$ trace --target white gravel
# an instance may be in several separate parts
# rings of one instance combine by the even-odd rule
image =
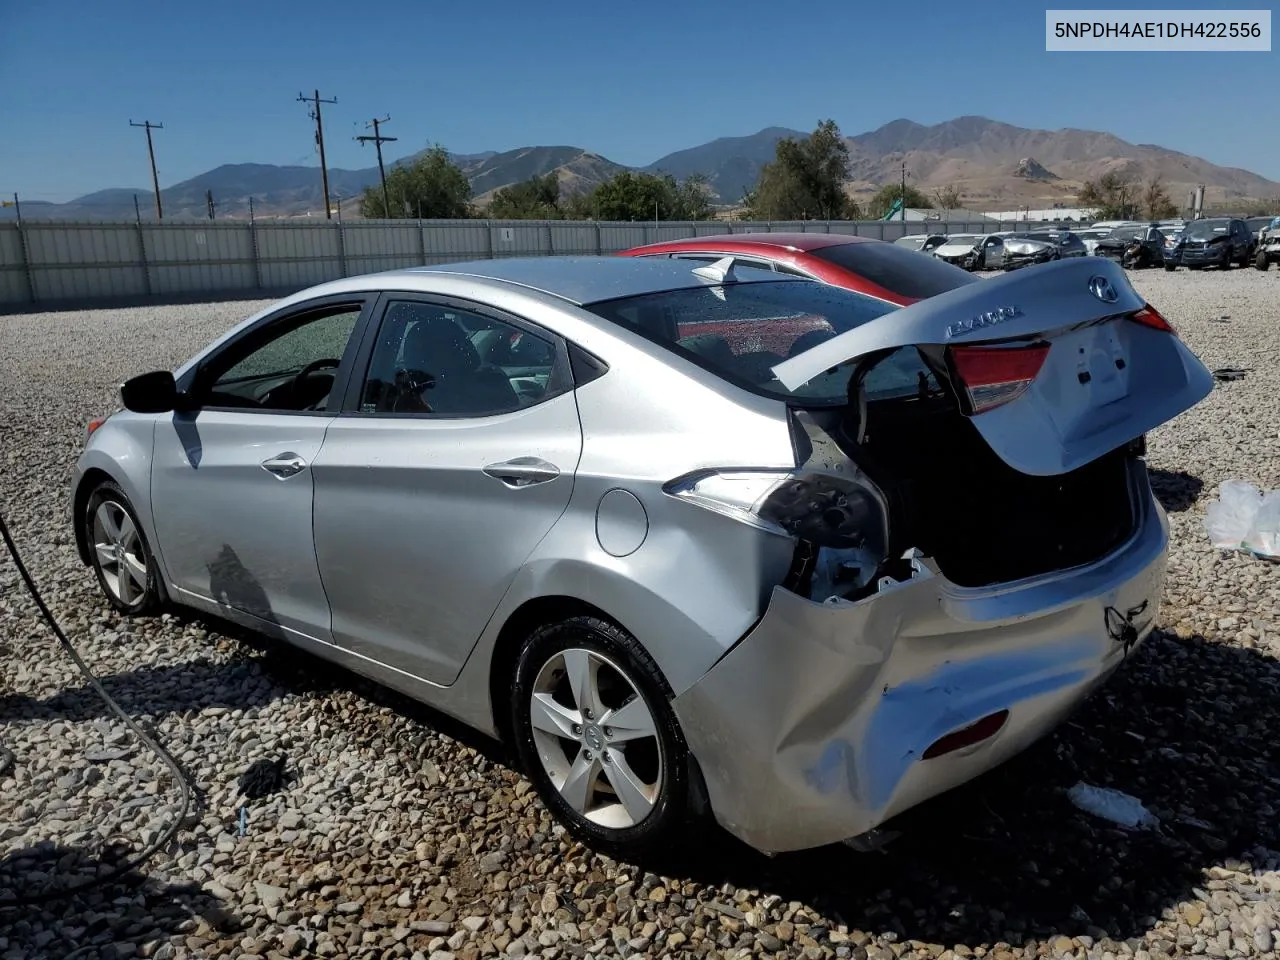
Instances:
[[[76,557],[68,524],[67,479],[88,419],[113,408],[120,379],[151,367],[172,365],[261,305],[247,302],[0,317],[0,506],[49,603],[85,657],[125,708],[155,730],[198,780],[203,803],[173,845],[132,881],[44,907],[0,908],[0,958],[98,956],[563,957],[635,955],[866,957],[1266,955],[1280,935],[1280,567],[1210,548],[1201,528],[1204,505],[1225,478],[1280,488],[1280,271],[1135,273],[1135,281],[1209,365],[1253,368],[1245,380],[1221,384],[1201,406],[1149,435],[1150,460],[1171,515],[1173,542],[1162,630],[1103,694],[1053,736],[986,778],[908,814],[903,838],[879,855],[831,849],[766,861],[721,838],[705,838],[647,868],[612,861],[568,842],[493,745],[338,670],[192,615],[125,621],[112,614]],[[0,558],[0,744],[14,752],[14,765],[0,774],[0,899],[64,882],[74,872],[134,851],[169,823],[178,794],[162,769],[106,711],[43,626],[7,558]],[[1077,781],[1126,791],[1161,819],[1159,830],[1127,833],[1072,807],[1065,793]],[[237,778],[254,759],[283,755],[295,777],[282,792],[249,805],[246,833],[238,832]]]

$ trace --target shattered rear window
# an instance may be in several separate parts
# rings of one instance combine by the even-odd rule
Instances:
[[[817,405],[839,404],[847,401],[848,363],[828,372],[791,392],[774,377],[771,367],[838,334],[854,328],[900,308],[896,305],[852,291],[816,282],[783,280],[770,282],[732,283],[624,298],[585,305],[588,310],[637,332],[738,386],[784,400],[798,400]],[[867,380],[868,395],[893,395],[918,391],[920,375],[928,372],[912,347],[883,362]]]

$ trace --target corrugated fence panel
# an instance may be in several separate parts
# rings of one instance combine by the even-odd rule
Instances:
[[[248,224],[224,223],[169,225],[147,224],[142,229],[153,293],[161,294],[185,294],[203,291],[239,291],[253,289],[256,285],[251,234]]]
[[[601,240],[594,224],[577,222],[549,222],[547,226],[550,246],[548,253],[556,255],[595,255],[601,252],[596,244]]]
[[[516,257],[548,255],[552,252],[551,237],[545,222],[531,221],[494,221],[490,227],[493,257]]]
[[[284,224],[259,222],[257,228],[262,283],[263,287],[299,289],[343,276],[341,241],[337,223],[313,224]]]
[[[30,294],[23,259],[21,237],[16,223],[12,224],[0,224],[0,304],[6,303],[17,304],[29,302]]]
[[[342,226],[348,276],[423,265],[423,236],[416,221],[401,221],[347,222]]]
[[[488,221],[451,221],[425,220],[422,227],[427,263],[432,264],[482,259],[499,255],[496,249],[498,229],[491,229]]]
[[[136,224],[26,224],[22,227],[26,234],[36,300],[53,300],[136,296],[149,294],[146,271],[142,264],[140,235]]]
[[[650,242],[649,237],[649,229],[646,225],[638,223],[632,224],[605,223],[601,225],[602,248],[604,253],[613,253]]]

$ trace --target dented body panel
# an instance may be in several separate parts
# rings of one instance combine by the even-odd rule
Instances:
[[[711,805],[720,824],[751,846],[772,854],[846,840],[1007,760],[1050,731],[1120,665],[1127,651],[1107,613],[1131,616],[1130,649],[1148,635],[1155,621],[1166,562],[1167,520],[1147,488],[1140,527],[1131,540],[1108,557],[1085,567],[988,589],[959,589],[918,561],[915,576],[860,601],[818,603],[777,587],[761,622],[694,686],[674,700],[674,707],[705,778]],[[994,736],[946,755],[922,759],[924,751],[940,738],[1004,709],[1010,716]]]

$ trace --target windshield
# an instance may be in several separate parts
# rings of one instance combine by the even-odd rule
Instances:
[[[1114,228],[1111,232],[1110,239],[1120,239],[1125,240],[1145,238],[1148,228],[1141,226],[1136,227],[1130,226]]]
[[[764,281],[676,290],[589,304],[585,308],[608,320],[634,330],[738,386],[782,400],[800,401],[806,405],[837,405],[847,402],[848,363],[829,371],[791,392],[773,377],[771,367],[834,336],[898,309],[896,305],[852,291],[818,282],[796,281]],[[869,398],[915,393],[928,371],[913,348],[892,355],[868,375],[865,385]]]
[[[1197,240],[1205,240],[1217,236],[1228,233],[1229,222],[1225,220],[1199,220],[1189,225],[1184,229],[1184,234],[1187,238]]]
[[[913,299],[923,299],[981,280],[963,269],[890,243],[871,241],[839,244],[815,248],[808,253],[815,258],[833,264],[900,296]]]

